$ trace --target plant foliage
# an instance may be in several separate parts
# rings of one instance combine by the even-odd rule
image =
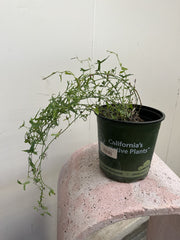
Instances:
[[[25,151],[28,155],[28,168],[27,179],[24,183],[18,180],[19,184],[23,185],[24,191],[29,183],[34,183],[38,188],[40,192],[40,196],[36,206],[33,208],[41,212],[41,215],[47,214],[50,215],[46,206],[45,205],[45,196],[48,192],[49,196],[50,196],[55,194],[54,190],[44,182],[43,176],[42,163],[47,156],[47,151],[52,143],[58,138],[78,119],[86,120],[89,115],[94,112],[110,119],[125,121],[136,121],[138,118],[138,112],[136,111],[135,104],[142,104],[138,93],[135,87],[135,80],[131,83],[130,78],[131,74],[126,73],[128,69],[124,67],[120,61],[118,54],[110,51],[109,51],[109,56],[102,60],[97,60],[94,65],[90,58],[84,60],[80,60],[77,58],[73,58],[80,62],[80,71],[78,76],[69,70],[63,71],[57,71],[44,78],[44,80],[51,77],[53,75],[58,75],[61,82],[68,77],[65,90],[50,98],[49,103],[47,107],[38,111],[35,116],[30,119],[28,125],[24,121],[21,127],[26,127],[24,142],[29,145]],[[117,61],[117,66],[110,68],[107,71],[104,65],[108,63],[108,58],[114,55]],[[52,130],[59,126],[60,128],[57,132],[52,134]],[[66,125],[63,129],[61,127],[66,121]],[[106,108],[102,107],[106,104]]]

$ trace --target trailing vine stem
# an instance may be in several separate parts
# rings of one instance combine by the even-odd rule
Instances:
[[[93,64],[91,59],[81,60],[77,58],[73,58],[80,62],[80,74],[77,76],[72,72],[68,70],[64,71],[57,71],[44,78],[44,80],[54,75],[58,75],[61,82],[64,81],[64,77],[70,77],[66,81],[66,87],[63,93],[58,92],[57,96],[52,95],[46,108],[39,110],[29,121],[28,126],[24,121],[20,128],[25,127],[26,131],[24,141],[30,147],[23,151],[28,154],[28,167],[27,180],[23,182],[18,180],[18,183],[22,185],[24,190],[28,184],[32,183],[36,185],[40,192],[39,198],[34,209],[40,212],[41,215],[51,215],[46,205],[44,202],[47,195],[55,195],[54,191],[50,186],[46,184],[43,178],[43,174],[42,163],[47,156],[47,152],[52,143],[58,138],[78,119],[82,119],[85,121],[92,112],[115,120],[128,121],[138,121],[139,119],[138,112],[136,108],[137,103],[141,105],[141,99],[135,87],[135,82],[131,82],[129,78],[132,74],[128,74],[127,69],[122,64],[117,53],[110,51],[109,50],[110,56],[115,55],[117,62],[117,66],[106,69],[104,63],[108,61],[109,56],[101,60],[97,60],[95,64]],[[65,127],[58,129],[55,133],[51,132],[58,127],[63,125],[66,123]]]

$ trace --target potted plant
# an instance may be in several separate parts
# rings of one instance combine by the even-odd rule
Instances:
[[[88,116],[93,112],[97,115],[98,129],[100,167],[106,176],[118,181],[127,182],[136,181],[145,178],[148,172],[160,124],[164,118],[164,114],[158,110],[148,107],[142,105],[140,97],[135,87],[135,81],[131,81],[132,74],[128,74],[126,69],[122,64],[117,53],[108,50],[109,56],[102,60],[97,60],[95,65],[90,58],[83,60],[76,59],[80,64],[80,72],[78,76],[71,71],[67,70],[54,72],[45,78],[44,80],[56,74],[58,75],[61,82],[64,81],[64,77],[70,77],[66,81],[66,86],[64,91],[50,98],[49,103],[47,107],[38,111],[29,121],[27,126],[25,122],[20,126],[26,128],[24,142],[28,144],[28,149],[24,150],[28,155],[28,167],[27,180],[23,182],[18,180],[18,183],[22,185],[25,191],[27,183],[34,183],[38,188],[40,192],[40,197],[37,204],[34,208],[42,214],[50,214],[44,203],[44,199],[47,192],[50,196],[55,194],[54,190],[43,181],[43,174],[42,163],[47,156],[47,152],[51,144],[59,137],[78,119],[87,120]],[[116,66],[111,67],[105,66],[111,56],[114,55],[117,63]],[[60,127],[54,134],[53,130],[60,126],[62,121],[68,124],[63,128]]]

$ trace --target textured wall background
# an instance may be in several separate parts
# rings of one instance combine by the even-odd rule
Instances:
[[[123,63],[129,68],[129,72],[134,73],[144,105],[149,105],[158,108],[166,113],[166,119],[162,124],[156,149],[156,153],[180,176],[180,166],[179,162],[180,150],[179,146],[180,138],[180,104],[179,99],[180,77],[180,30],[180,2],[176,0],[135,0],[54,0],[50,1],[46,0],[0,0],[0,102],[1,106],[0,131],[0,154],[1,158],[0,177],[0,235],[2,240],[21,240],[28,239],[49,240],[56,239],[56,196],[47,202],[54,217],[40,217],[31,207],[36,201],[38,193],[32,186],[25,193],[16,183],[16,179],[23,179],[26,174],[26,154],[20,150],[25,148],[23,141],[24,130],[17,130],[23,120],[27,120],[41,107],[46,105],[51,94],[59,91],[59,83],[57,79],[42,81],[42,77],[56,70],[68,68],[72,65],[70,58],[76,56],[83,58],[89,57],[104,57],[106,49],[117,51],[120,55]],[[96,118],[92,115],[86,123],[79,121],[60,139],[53,145],[49,152],[48,161],[44,166],[48,171],[46,175],[47,181],[56,189],[58,173],[62,165],[75,150],[83,145],[96,141]]]

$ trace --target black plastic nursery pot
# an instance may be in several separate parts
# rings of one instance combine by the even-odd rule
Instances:
[[[140,180],[145,178],[148,174],[159,130],[161,122],[165,117],[164,113],[156,109],[149,107],[145,106],[141,106],[140,113],[140,118],[143,119],[143,122],[132,122],[115,120],[111,120],[97,114],[98,132],[98,139],[99,151],[100,167],[106,176],[117,181],[124,182],[132,182]],[[135,107],[139,108],[140,106],[138,105]]]

